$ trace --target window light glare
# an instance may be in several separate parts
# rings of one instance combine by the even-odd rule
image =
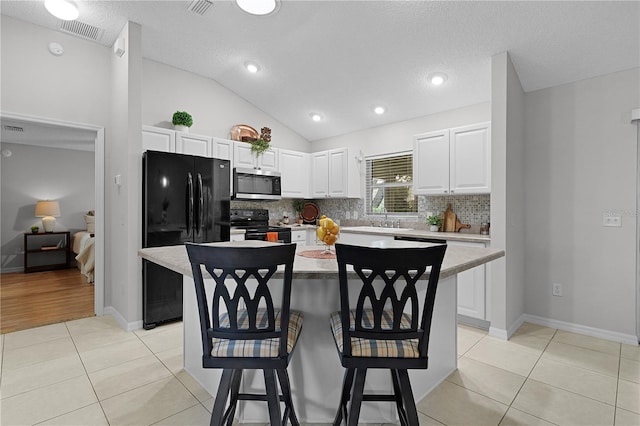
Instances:
[[[381,115],[385,113],[386,111],[384,107],[382,106],[377,106],[375,107],[374,108],[374,112],[379,115]]]
[[[438,86],[443,84],[447,79],[447,78],[446,74],[440,73],[433,73],[435,74],[431,74],[428,78],[432,85]]]
[[[44,4],[46,9],[53,15],[58,18],[64,20],[73,20],[77,19],[79,15],[79,11],[77,6],[74,1],[66,0],[45,0]]]
[[[236,0],[237,5],[244,11],[250,14],[255,15],[267,15],[271,13],[276,9],[277,5],[277,0]]]
[[[260,69],[260,68],[257,64],[249,62],[245,65],[247,70],[251,73],[257,73]]]

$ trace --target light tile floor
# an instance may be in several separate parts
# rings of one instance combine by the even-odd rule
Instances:
[[[213,398],[182,369],[182,323],[171,324],[148,331],[124,332],[110,316],[88,318],[7,334],[0,336],[0,425],[208,425]],[[462,325],[458,327],[458,370],[419,403],[420,425],[640,425],[640,348],[525,323],[508,342],[489,337],[485,331]]]

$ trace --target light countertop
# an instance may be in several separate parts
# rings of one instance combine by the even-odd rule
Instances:
[[[505,256],[504,251],[495,249],[463,246],[448,246],[441,271],[441,279]],[[145,248],[138,251],[140,257],[164,267],[187,276],[192,276],[191,268],[184,245],[160,247]],[[315,278],[328,278],[337,279],[338,266],[335,259],[316,259],[295,255],[293,274],[294,279]],[[404,241],[374,241],[371,246],[386,248],[396,248],[432,245],[428,243],[416,243]],[[260,247],[275,244],[261,241],[237,241],[233,242],[208,243],[214,245],[244,247]],[[321,249],[321,246],[310,246],[298,245],[296,252]]]
[[[424,238],[431,238],[449,241],[479,242],[484,243],[488,243],[492,240],[489,235],[454,232],[433,232],[426,230],[403,228],[391,228],[368,226],[345,226],[340,229],[340,233],[350,233],[374,235],[401,236]]]

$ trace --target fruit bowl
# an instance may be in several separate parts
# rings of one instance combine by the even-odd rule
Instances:
[[[318,226],[316,232],[317,240],[325,245],[324,253],[331,253],[331,248],[336,242],[338,240],[340,228],[338,224],[330,218],[323,214],[318,221]]]

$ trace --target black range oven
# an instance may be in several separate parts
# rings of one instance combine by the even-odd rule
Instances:
[[[269,226],[269,214],[267,209],[230,209],[230,222],[231,228],[245,229],[245,240],[254,240],[269,241],[269,235],[274,235],[276,241],[286,243],[291,243],[291,229],[287,227],[273,226]]]

